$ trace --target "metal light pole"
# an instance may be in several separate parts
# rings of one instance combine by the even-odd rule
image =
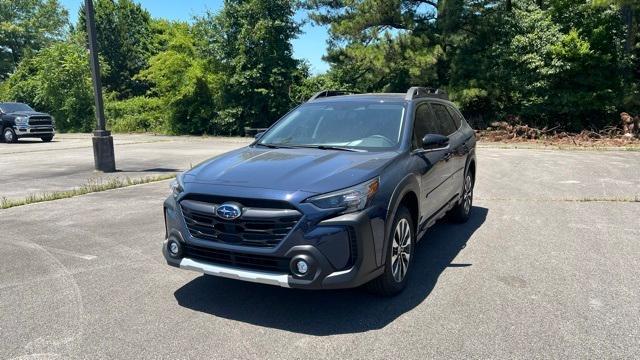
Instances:
[[[93,145],[95,169],[99,171],[108,172],[116,172],[113,139],[111,134],[106,128],[100,71],[100,67],[98,57],[93,1],[91,0],[85,0],[86,21],[90,56],[90,62],[94,91],[97,127],[93,134]]]

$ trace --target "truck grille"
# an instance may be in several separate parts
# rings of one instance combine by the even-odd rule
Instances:
[[[294,228],[302,216],[297,210],[277,208],[243,208],[243,214],[239,219],[227,220],[218,217],[215,213],[216,204],[192,200],[183,200],[180,204],[187,227],[192,236],[200,239],[224,243],[255,247],[271,248],[277,246]]]
[[[30,118],[29,119],[29,125],[34,126],[52,126],[52,119],[48,117],[32,117]]]
[[[196,260],[200,260],[216,264],[253,269],[285,273],[289,273],[289,259],[285,258],[257,255],[246,254],[229,251],[205,248],[186,244],[183,249],[185,257]]]

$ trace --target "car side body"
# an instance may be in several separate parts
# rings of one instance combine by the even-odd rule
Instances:
[[[413,87],[405,94],[378,94],[344,95],[327,91],[319,94],[301,106],[326,105],[338,108],[344,104],[394,104],[403,108],[398,146],[381,151],[322,147],[271,147],[261,139],[267,138],[282,119],[251,145],[213,158],[184,173],[173,185],[174,192],[164,203],[166,234],[163,250],[167,264],[212,275],[295,288],[312,289],[350,288],[369,283],[378,283],[377,290],[385,294],[397,293],[405,286],[407,269],[415,244],[435,222],[453,210],[466,212],[460,220],[464,221],[470,215],[472,193],[476,170],[475,134],[456,107],[437,90]],[[345,212],[343,207],[331,208],[320,201],[334,194],[363,184],[375,193],[361,210]],[[404,248],[398,242],[404,231],[412,242]],[[399,281],[381,284],[383,278],[397,274],[401,275]],[[398,258],[408,258],[402,275],[402,261],[397,266]],[[372,135],[371,140],[383,135]]]
[[[48,114],[35,111],[26,104],[18,103],[0,103],[0,130],[1,140],[8,143],[12,143],[16,142],[21,138],[39,138],[46,142],[51,141],[55,135],[55,122],[52,116]]]

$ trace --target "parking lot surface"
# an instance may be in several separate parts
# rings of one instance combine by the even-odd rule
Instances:
[[[30,194],[66,190],[81,186],[91,181],[103,181],[116,177],[142,178],[174,173],[191,167],[208,158],[247,144],[252,139],[242,138],[199,137],[178,137],[143,135],[127,135],[113,134],[117,172],[108,174],[94,172],[92,140],[90,134],[60,134],[50,143],[44,143],[37,139],[24,139],[16,144],[0,143],[0,184],[0,198],[15,199],[24,197]]]
[[[472,219],[465,225],[442,223],[429,230],[419,245],[407,290],[395,298],[380,298],[359,290],[309,292],[208,277],[166,266],[159,248],[164,237],[162,202],[168,194],[168,181],[120,189],[0,211],[0,358],[236,359],[325,358],[386,359],[463,358],[637,358],[640,353],[640,228],[637,223],[640,212],[640,156],[638,152],[564,151],[486,148],[478,149],[478,178]],[[122,169],[179,168],[242,144],[242,140],[167,138],[160,142],[142,142],[116,147]],[[37,154],[17,152],[2,157],[0,171],[4,180],[8,171],[36,187],[58,190],[65,176],[77,180],[76,168],[91,173],[91,152],[83,146],[63,148],[54,142],[46,152],[52,176],[44,165],[31,170],[19,162]],[[70,174],[58,176],[59,164],[68,164]]]

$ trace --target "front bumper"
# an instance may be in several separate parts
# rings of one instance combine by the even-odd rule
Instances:
[[[246,281],[251,282],[275,285],[283,287],[289,287],[288,279],[288,275],[256,270],[251,270],[235,268],[227,266],[218,265],[188,258],[182,258],[179,263],[179,267],[185,269],[194,271],[210,275]]]
[[[165,215],[167,235],[163,245],[163,253],[169,265],[210,275],[258,283],[304,289],[332,289],[357,287],[373,279],[381,274],[383,269],[376,261],[376,238],[380,238],[381,234],[373,229],[383,229],[383,226],[373,226],[381,221],[376,217],[384,213],[371,208],[361,212],[343,215],[315,222],[304,214],[298,224],[278,246],[268,249],[233,245],[195,238],[189,232],[180,208],[171,196],[165,203]],[[260,259],[281,259],[285,266],[277,270],[268,270],[212,261],[199,257],[190,256],[189,251],[181,251],[177,257],[169,255],[168,246],[169,241],[177,241],[183,249],[195,248],[210,251],[223,252],[232,258],[256,256]],[[296,261],[304,259],[309,265],[309,271],[304,275],[297,275],[294,269]]]
[[[15,134],[19,137],[34,137],[51,136],[55,135],[55,130],[52,126],[42,125],[44,126],[26,125],[18,125],[14,127]]]

